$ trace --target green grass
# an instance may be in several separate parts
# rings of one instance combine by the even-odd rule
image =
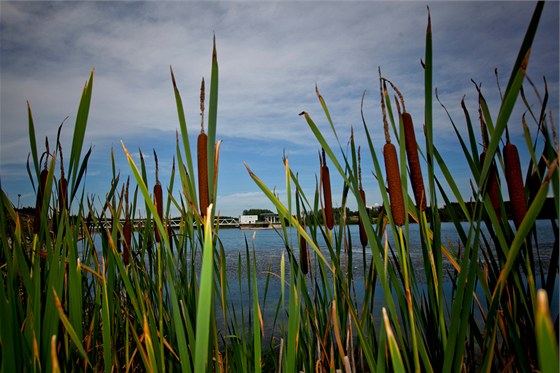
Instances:
[[[473,186],[471,195],[462,195],[433,138],[433,69],[431,22],[428,18],[424,64],[424,143],[417,146],[427,172],[426,194],[428,209],[419,212],[411,196],[400,104],[391,106],[390,91],[381,92],[399,158],[403,192],[407,214],[404,226],[394,226],[381,160],[371,135],[381,130],[361,116],[367,146],[359,158],[353,134],[344,149],[325,100],[316,88],[317,98],[336,143],[329,143],[327,134],[319,129],[318,120],[303,112],[302,117],[344,185],[341,195],[333,197],[342,210],[354,199],[365,226],[369,253],[354,257],[348,222],[342,213],[331,231],[323,225],[321,183],[309,192],[300,187],[297,173],[284,158],[287,197],[283,202],[246,164],[249,176],[274,205],[283,223],[278,232],[285,242],[278,273],[267,273],[264,288],[258,286],[256,253],[259,248],[247,243],[237,262],[237,278],[228,278],[225,252],[215,218],[220,144],[216,141],[218,100],[218,61],[215,45],[213,50],[207,128],[210,208],[204,219],[199,213],[196,177],[181,96],[172,71],[171,78],[179,123],[173,167],[164,198],[164,215],[158,216],[143,155],[136,163],[122,143],[133,178],[122,181],[111,152],[112,178],[103,206],[96,206],[85,192],[84,177],[91,149],[82,155],[94,80],[93,70],[82,92],[69,158],[66,162],[58,145],[39,153],[31,108],[28,104],[30,152],[27,169],[33,189],[46,197],[36,202],[40,220],[39,231],[33,232],[33,218],[19,213],[2,190],[0,194],[0,366],[2,371],[255,371],[298,371],[443,372],[512,370],[554,372],[558,370],[558,338],[554,327],[559,315],[551,315],[548,300],[558,282],[558,244],[549,259],[539,257],[534,223],[548,196],[556,201],[556,218],[549,223],[557,238],[559,194],[557,138],[547,113],[548,91],[540,92],[524,75],[543,4],[537,3],[497,113],[491,113],[480,87],[476,87],[485,130],[479,134],[472,115],[463,104],[464,124],[449,118],[468,165]],[[531,158],[523,180],[529,208],[522,223],[515,229],[505,220],[507,194],[499,196],[500,207],[495,210],[487,190],[492,165],[505,184],[501,147],[507,127],[520,124],[511,115],[515,105],[523,105],[526,112],[521,122],[525,129],[530,121],[541,130],[533,136],[526,130],[524,144]],[[383,201],[383,210],[372,222],[360,195],[359,169],[373,174]],[[469,223],[462,224],[451,207],[446,213],[452,217],[460,241],[444,243],[438,206],[442,204],[456,202]],[[130,263],[123,262],[124,219],[134,220],[144,206],[146,222],[132,237]],[[70,190],[69,206],[60,210],[59,172],[66,167]],[[414,269],[410,256],[412,234],[420,234],[422,264]],[[181,213],[180,228],[168,236],[169,212],[172,206]],[[302,271],[301,239],[308,247],[308,272]],[[269,284],[279,283],[280,299],[269,298]],[[250,299],[232,302],[242,288],[247,288]],[[485,162],[480,162],[481,136],[487,139]],[[365,261],[362,274],[355,273],[353,264]],[[47,169],[46,185],[40,185],[41,170]],[[363,281],[364,293],[356,292],[356,281]],[[274,315],[262,314],[274,302]],[[163,240],[155,242],[156,229]],[[451,291],[444,291],[444,283],[450,284]],[[387,241],[388,231],[396,240]],[[290,230],[298,232],[292,241]],[[409,228],[418,223],[418,232]],[[270,324],[274,332],[264,332]]]

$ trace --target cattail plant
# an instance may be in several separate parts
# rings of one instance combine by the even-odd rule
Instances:
[[[498,178],[497,171],[495,164],[494,165],[493,161],[488,172],[487,191],[492,204],[494,210],[498,219],[501,219],[500,203],[499,190],[499,182]],[[481,168],[484,163],[487,153],[485,148],[480,155],[480,162]]]
[[[123,227],[124,244],[123,253],[123,259],[126,266],[130,263],[130,254],[132,239],[131,241],[132,235],[132,225],[130,220],[129,203],[128,194],[129,196],[129,183],[130,179],[127,177],[127,182],[125,190],[125,221]]]
[[[61,212],[68,207],[68,182],[65,176],[64,169],[63,156],[62,147],[59,142],[60,162],[60,169],[59,190],[59,211]]]
[[[204,108],[205,90],[204,79],[202,78],[200,99],[201,121],[201,131],[198,137],[197,142],[198,177],[199,195],[199,207],[202,216],[205,216],[209,204],[208,177],[208,171],[207,136],[204,131]]]
[[[503,154],[505,166],[505,175],[515,226],[519,228],[520,225],[527,212],[527,204],[523,182],[522,178],[520,162],[517,147],[510,142],[509,134],[506,128],[506,144],[503,149]]]
[[[324,149],[322,149],[322,157],[320,157],[321,163],[321,180],[323,188],[324,207],[324,211],[325,223],[328,229],[333,229],[334,225],[334,219],[332,205],[332,200],[330,178],[329,171],[328,167],[326,163],[326,158]]]
[[[400,114],[403,124],[405,143],[407,157],[411,181],[416,204],[420,213],[426,209],[426,199],[422,173],[418,154],[417,145],[413,123],[411,116],[406,110],[403,96],[396,86],[391,81],[384,79],[386,81],[390,84],[397,94],[400,100],[402,107],[402,113]]]
[[[493,160],[488,171],[487,187],[486,189],[494,210],[498,219],[501,220],[500,199],[500,187],[497,170],[497,169],[495,164]],[[483,151],[480,155],[480,164],[482,168],[487,155],[487,147],[488,141],[486,124],[483,118],[482,111],[479,105],[479,115],[481,126]]]
[[[361,167],[361,162],[360,147],[358,147],[358,171],[359,187],[359,191],[360,197],[365,207],[366,205],[366,196],[362,186]],[[365,229],[364,222],[360,216],[359,218],[359,228],[360,240],[362,247],[367,246],[368,242],[367,235]],[[368,224],[370,223],[368,220]]]
[[[168,224],[167,227],[167,231],[169,243],[170,245],[170,249],[173,250],[173,229],[171,225],[172,224]]]
[[[397,154],[395,146],[391,143],[385,105],[384,94],[386,86],[380,76],[380,85],[381,103],[384,126],[384,130],[386,143],[383,148],[383,153],[387,179],[388,187],[388,191],[394,225],[401,226],[405,223],[405,215],[404,202],[400,175]]]
[[[157,155],[154,148],[155,167],[156,166],[155,170],[156,182],[153,189],[154,197],[154,204],[156,208],[157,214],[160,220],[162,219],[163,213],[162,189],[162,188],[158,175],[158,162]],[[154,226],[155,236],[156,242],[160,242],[161,238],[156,224],[154,219]]]
[[[300,259],[300,266],[302,273],[306,275],[308,272],[308,261],[307,242],[304,237],[300,233],[299,235]],[[300,211],[300,204],[301,198],[300,191],[298,187],[296,187],[296,210],[299,217],[299,223],[305,231],[306,223],[306,218],[305,211]]]
[[[308,272],[308,257],[307,246],[307,242],[304,237],[300,234],[300,262],[301,270],[303,274],[307,274]],[[303,228],[305,229],[305,215],[303,215],[301,219],[301,223]]]
[[[33,229],[34,233],[39,233],[42,208],[44,197],[44,192],[46,185],[48,175],[48,171],[46,167],[46,162],[45,164],[45,168],[41,171],[40,176],[40,182],[38,191],[37,195],[35,212],[34,219]]]

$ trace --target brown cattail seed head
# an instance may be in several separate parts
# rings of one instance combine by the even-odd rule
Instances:
[[[68,194],[68,183],[65,177],[61,176],[59,180],[59,209],[61,212],[65,209],[67,208]]]
[[[64,167],[62,146],[59,142],[58,144],[60,156],[60,168],[59,191],[59,211],[63,211],[67,207],[68,199],[68,182],[65,177],[64,172]]]
[[[153,189],[154,197],[154,202],[157,212],[157,214],[161,221],[163,214],[162,188],[161,185],[158,181],[154,186],[154,191]],[[161,239],[158,228],[154,223],[154,227],[156,242],[160,242]]]
[[[365,230],[364,221],[363,221],[360,216],[359,221],[359,225],[360,241],[363,247],[367,246],[368,242],[368,240],[367,235]],[[366,204],[366,198],[364,190],[360,187],[359,192],[362,201],[365,206]],[[369,225],[369,220],[368,223]]]
[[[307,274],[308,272],[308,263],[307,246],[307,242],[303,236],[300,236],[300,262],[301,270],[303,274]]]
[[[505,165],[505,174],[508,190],[515,225],[518,229],[527,212],[527,203],[522,178],[520,162],[518,152],[516,146],[508,142],[504,147],[503,154]]]
[[[332,205],[332,198],[331,191],[330,176],[328,167],[326,164],[326,160],[324,151],[323,149],[322,156],[323,159],[321,169],[321,179],[323,186],[324,207],[325,219],[325,223],[328,229],[333,229],[334,225],[334,219]]]
[[[406,150],[411,179],[415,200],[418,208],[420,212],[425,210],[426,206],[426,200],[423,179],[417,148],[417,144],[412,119],[409,113],[404,112],[402,115],[405,139]]]
[[[201,215],[204,216],[206,215],[207,207],[209,206],[208,175],[207,150],[207,136],[202,130],[198,137],[197,145],[198,167],[198,175],[199,197],[199,204]]]
[[[132,225],[130,221],[131,220],[127,218],[125,222],[123,228],[124,242],[123,259],[126,266],[130,263],[130,250],[131,246],[132,230]]]
[[[500,199],[499,182],[496,167],[494,163],[492,163],[489,170],[488,175],[487,187],[486,189],[498,219],[501,219],[500,203]],[[480,162],[481,166],[484,164],[485,158],[487,154],[485,149],[480,156]]]
[[[385,164],[389,193],[392,214],[395,225],[402,226],[405,221],[404,201],[403,196],[396,149],[394,145],[390,143],[386,143],[383,148],[383,152]]]
[[[40,222],[43,203],[44,197],[44,193],[46,186],[48,174],[48,170],[46,168],[41,171],[40,176],[40,180],[39,187],[37,195],[33,226],[33,233],[39,233],[40,227]]]
[[[173,250],[173,227],[172,229],[171,225],[167,225],[167,230],[168,238],[170,246],[170,249]]]

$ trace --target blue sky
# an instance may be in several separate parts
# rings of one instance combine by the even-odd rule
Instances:
[[[243,161],[270,187],[283,197],[285,186],[282,157],[285,152],[307,193],[313,193],[319,169],[318,153],[320,148],[300,113],[305,110],[329,134],[327,122],[314,92],[315,83],[326,100],[341,139],[346,142],[353,125],[358,145],[366,145],[360,114],[361,94],[367,89],[364,114],[380,155],[383,140],[377,69],[400,87],[420,138],[424,104],[422,60],[429,5],[433,32],[434,86],[457,124],[463,129],[465,121],[459,104],[463,95],[473,118],[477,118],[477,96],[471,78],[481,84],[495,118],[499,97],[494,69],[498,68],[500,84],[504,89],[534,8],[535,2],[322,2],[1,2],[0,7],[0,184],[14,204],[21,193],[21,206],[34,205],[35,197],[24,166],[29,150],[27,130],[26,99],[31,103],[39,145],[47,135],[54,145],[57,128],[67,115],[62,137],[64,149],[70,149],[72,131],[81,91],[91,69],[95,68],[92,102],[84,147],[94,146],[88,170],[86,191],[101,201],[110,188],[110,154],[112,145],[122,181],[131,173],[121,146],[121,139],[133,153],[140,148],[146,157],[150,178],[154,178],[153,148],[159,154],[161,183],[167,186],[175,147],[175,132],[179,127],[169,70],[172,65],[185,107],[192,145],[199,130],[199,90],[201,78],[210,79],[212,37],[215,32],[220,73],[217,139],[222,140],[217,209],[224,215],[240,215],[243,209],[272,207],[245,171]],[[547,2],[532,51],[528,75],[543,92],[543,75],[547,79],[553,118],[558,122],[559,2]],[[434,101],[435,144],[444,156],[466,197],[469,193],[469,174],[449,120],[438,103]],[[377,181],[373,178],[371,157],[363,156],[364,187],[370,205],[381,203]],[[509,128],[514,142],[520,148],[523,167],[527,166],[519,107],[513,114]],[[331,166],[334,204],[339,206],[342,183]]]

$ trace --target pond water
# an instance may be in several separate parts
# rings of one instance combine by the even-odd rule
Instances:
[[[228,303],[237,311],[243,308],[246,316],[251,309],[251,298],[248,287],[246,261],[246,245],[248,245],[252,260],[254,250],[257,272],[257,284],[263,321],[268,327],[272,323],[281,294],[280,265],[283,255],[286,263],[286,281],[289,281],[289,260],[281,230],[264,229],[256,230],[220,229],[218,236],[224,249],[229,290]],[[344,233],[346,241],[351,243],[352,267],[356,299],[359,305],[363,298],[365,286],[364,281],[363,252],[359,238],[359,227],[351,224]],[[543,221],[536,222],[537,228],[538,251],[535,249],[535,260],[539,257],[543,260],[543,271],[546,272],[551,255],[555,248],[555,233],[550,221]],[[423,263],[419,229],[419,225],[414,224],[409,226],[409,255],[418,280],[419,291],[426,291],[426,285],[423,279]],[[442,244],[448,248],[452,245],[455,251],[460,242],[454,223],[442,223]],[[289,245],[295,250],[294,254],[299,263],[297,230],[291,228],[287,230]],[[549,295],[551,310],[553,317],[559,313],[558,283],[553,294]],[[384,302],[383,289],[378,285],[375,292],[374,304],[380,308]],[[447,276],[442,284],[448,301],[451,297],[452,285]],[[319,231],[321,252],[329,260],[329,251]],[[444,256],[442,265],[444,274],[454,269]],[[317,266],[312,250],[309,250],[312,265],[310,271],[316,274]],[[365,250],[366,264],[370,266],[372,254],[369,245]],[[269,279],[266,300],[264,296],[267,277]],[[335,226],[333,239],[341,233]],[[477,293],[482,300],[484,294],[477,288]],[[539,288],[540,278],[537,272],[535,277]],[[464,229],[468,231],[468,224],[462,222]],[[196,259],[198,269],[200,264],[200,255]],[[390,230],[387,238],[392,242]],[[284,306],[288,307],[288,298]],[[345,269],[347,262],[342,262]],[[100,235],[96,235],[96,242]]]
[[[246,241],[251,254],[254,247],[256,261],[258,289],[262,307],[264,289],[267,276],[271,273],[268,289],[267,299],[262,310],[264,320],[274,317],[277,303],[281,293],[281,284],[279,279],[281,258],[285,255],[286,267],[289,268],[287,253],[281,231],[269,230],[255,230],[221,229],[218,234],[225,251],[231,296],[229,300],[237,309],[243,305],[249,310],[251,298],[248,292],[247,285],[245,263]],[[364,282],[363,253],[359,238],[359,229],[357,225],[349,226],[345,233],[351,236],[346,238],[352,242],[352,247],[354,283],[358,305],[364,293]],[[550,221],[537,221],[537,238],[539,245],[535,253],[535,261],[539,256],[543,262],[543,272],[547,271],[550,258],[555,245],[555,233]],[[409,225],[409,253],[412,265],[416,270],[420,291],[426,291],[426,286],[423,275],[423,263],[419,229],[419,225]],[[460,241],[453,223],[442,223],[442,242],[448,249],[451,244],[456,251]],[[299,254],[297,250],[297,233],[295,229],[289,229],[288,234],[290,246],[295,248],[296,258],[299,262]],[[550,298],[551,311],[553,315],[558,315],[558,285]],[[376,304],[382,305],[384,296],[383,291],[379,285],[376,287],[375,300]],[[443,285],[448,300],[451,298],[452,285],[447,276]],[[443,272],[452,271],[452,265],[443,257]],[[366,249],[366,264],[371,264],[371,249],[368,245]],[[326,244],[322,242],[320,248],[323,254],[328,258],[329,254]],[[483,293],[478,288],[477,293],[482,300]],[[540,283],[540,276],[536,275],[537,287]],[[463,222],[463,228],[468,231],[468,224]],[[240,256],[242,268],[238,273]],[[242,278],[241,287],[239,284],[239,272]],[[392,242],[390,231],[388,240]],[[336,234],[341,234],[335,227]],[[316,264],[311,270],[316,270]],[[290,281],[287,274],[286,280]]]

